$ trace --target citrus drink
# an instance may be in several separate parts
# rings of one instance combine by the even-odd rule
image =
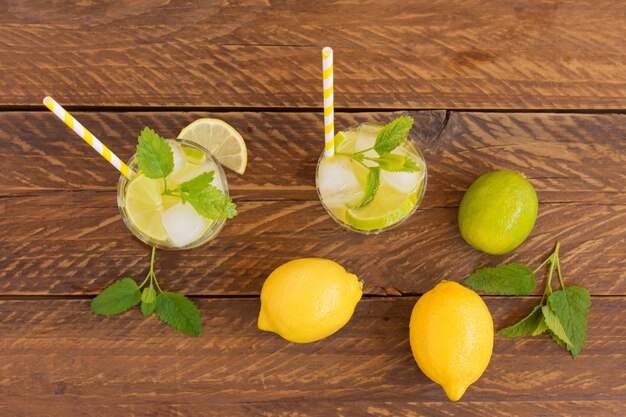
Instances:
[[[174,158],[174,170],[164,179],[151,179],[145,176],[138,167],[136,156],[131,159],[128,164],[134,172],[130,179],[121,175],[118,187],[118,205],[125,223],[134,235],[147,244],[164,249],[187,249],[196,247],[214,238],[223,227],[225,219],[209,219],[198,214],[189,202],[183,203],[178,196],[164,194],[165,189],[175,189],[180,184],[190,180],[205,172],[213,172],[212,185],[222,191],[228,196],[227,180],[220,164],[205,148],[193,142],[178,139],[167,141],[172,150]]]
[[[335,136],[335,155],[330,158],[321,157],[317,165],[316,185],[322,205],[339,224],[351,230],[363,233],[378,233],[402,222],[414,212],[423,198],[426,186],[427,174],[425,162],[417,146],[408,138],[399,146],[389,153],[393,155],[400,155],[413,161],[418,168],[413,172],[394,172],[383,169],[379,171],[379,185],[373,199],[365,205],[359,204],[366,194],[369,168],[375,165],[372,161],[381,156],[373,149],[378,134],[384,126],[376,124],[364,123],[354,128],[341,132]],[[360,161],[350,157],[355,153],[362,153],[364,158]]]

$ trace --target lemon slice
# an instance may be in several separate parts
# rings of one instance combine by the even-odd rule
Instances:
[[[203,118],[193,122],[181,130],[178,137],[194,142],[204,147],[224,166],[240,174],[244,173],[247,163],[247,151],[245,143],[242,137],[237,130],[222,120],[209,118]]]
[[[381,186],[373,201],[364,207],[356,209],[348,209],[346,212],[346,220],[348,224],[360,230],[369,231],[385,228],[397,223],[406,217],[412,211],[416,204],[417,200],[417,193],[408,194],[398,192],[392,189]]]
[[[165,241],[167,237],[165,229],[162,223],[163,202],[161,196],[161,185],[159,181],[150,179],[140,174],[129,182],[126,188],[125,210],[129,219],[138,231],[142,234],[156,241]]]

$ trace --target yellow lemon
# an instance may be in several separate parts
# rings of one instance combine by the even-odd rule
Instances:
[[[316,341],[331,335],[340,329],[349,321],[362,294],[362,284],[354,274],[349,273],[340,265],[330,260],[318,258],[302,258],[285,263],[273,271],[266,280],[261,291],[261,308],[258,320],[258,326],[260,330],[275,332],[287,340],[298,343],[306,343]]]
[[[480,377],[489,364],[492,352],[494,338],[493,321],[488,309],[479,295],[455,282],[443,281],[420,298],[414,307],[410,322],[410,342],[413,355],[419,367],[425,375],[442,387],[450,400],[457,401],[462,397],[468,387]]]

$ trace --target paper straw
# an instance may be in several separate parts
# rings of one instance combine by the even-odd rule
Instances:
[[[333,50],[329,46],[322,49],[323,63],[323,86],[324,108],[324,121],[325,143],[325,148],[324,155],[328,158],[334,156],[334,106],[333,83]]]
[[[131,172],[130,168],[123,162],[108,148],[79,122],[72,116],[59,104],[55,100],[48,96],[43,99],[43,104],[77,134],[94,149],[109,162],[123,175],[127,178],[130,178]]]

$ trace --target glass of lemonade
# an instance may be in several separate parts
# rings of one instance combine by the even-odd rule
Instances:
[[[321,203],[333,219],[342,226],[349,230],[365,234],[376,234],[389,229],[401,223],[414,213],[422,200],[426,189],[427,173],[425,161],[419,149],[409,135],[404,142],[390,153],[404,156],[412,160],[420,169],[414,172],[392,172],[381,169],[379,187],[373,199],[366,205],[358,207],[365,194],[369,166],[374,164],[366,158],[378,158],[379,156],[373,148],[378,134],[384,126],[379,124],[365,123],[342,132],[335,137],[335,156],[326,159],[323,152],[318,162],[316,174],[316,186]],[[350,154],[364,150],[365,159],[361,162],[351,158]]]
[[[130,180],[121,175],[118,184],[117,201],[124,223],[137,238],[149,245],[164,249],[189,249],[197,247],[211,240],[217,236],[225,224],[224,218],[215,220],[206,218],[197,213],[190,203],[183,204],[179,198],[169,195],[162,195],[164,188],[164,179],[149,179],[139,171],[136,154],[127,163],[134,173]],[[214,175],[212,185],[223,191],[228,196],[228,187],[226,177],[220,163],[203,147],[193,142],[182,139],[171,139],[166,141],[172,149],[174,157],[174,170],[165,178],[168,188],[175,188],[178,184],[188,181],[205,172],[213,171]]]

